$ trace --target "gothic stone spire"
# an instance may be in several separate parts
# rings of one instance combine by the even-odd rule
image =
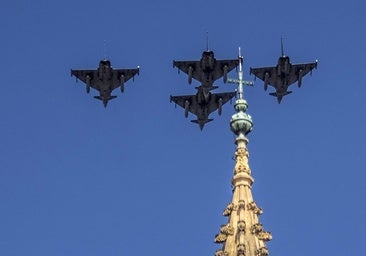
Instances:
[[[259,215],[263,212],[261,208],[257,206],[253,198],[251,190],[254,180],[252,176],[248,161],[249,154],[246,146],[248,142],[246,136],[252,129],[253,124],[250,116],[246,112],[248,106],[247,102],[243,99],[243,91],[242,86],[244,82],[242,79],[242,58],[239,53],[239,79],[234,81],[239,84],[238,94],[239,96],[235,104],[236,113],[232,117],[230,123],[231,129],[236,136],[236,146],[235,159],[236,161],[232,180],[233,190],[233,195],[231,203],[229,203],[223,213],[223,215],[228,217],[227,224],[222,225],[219,232],[215,238],[215,243],[222,243],[222,249],[216,251],[215,256],[267,256],[269,253],[265,243],[273,238],[271,233],[264,230],[262,225],[259,221]]]

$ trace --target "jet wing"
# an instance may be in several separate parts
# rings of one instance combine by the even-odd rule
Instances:
[[[276,72],[277,72],[277,68],[276,66],[272,66],[270,67],[252,68],[250,68],[250,74],[254,74],[255,76],[263,81],[265,81],[266,79],[266,74],[268,73],[267,79],[268,84],[275,87],[277,79],[278,79]]]
[[[310,72],[315,68],[317,68],[317,62],[313,62],[315,63],[296,64],[292,64],[291,66],[290,73],[286,78],[288,86],[294,83],[299,80],[300,76],[300,70],[301,72],[301,77],[305,76],[306,74]],[[254,68],[250,68],[250,74],[253,74],[258,78],[264,81],[266,80],[266,74],[268,73],[267,77],[267,81],[269,85],[276,87],[276,82],[277,82],[279,78],[277,75],[277,69],[276,65],[271,67]]]
[[[207,108],[207,118],[210,113],[211,113],[215,111],[220,108],[221,103],[221,107],[227,102],[235,96],[236,92],[224,92],[226,93],[221,93],[211,94],[211,96],[209,102],[205,105],[200,105],[197,100],[197,96],[195,95],[172,96],[171,96],[170,100],[174,102],[178,105],[185,109],[186,107],[186,102],[190,103],[189,104],[188,111],[197,116],[201,116],[205,113],[205,109],[203,108]],[[220,104],[220,100],[221,98],[221,102]]]
[[[192,78],[196,79],[196,80],[200,81],[201,79],[202,70],[200,66],[200,61],[173,61],[173,67],[177,67],[180,70],[189,75],[189,67],[192,67]]]
[[[78,79],[87,84],[87,79],[89,79],[90,85],[93,88],[98,90],[97,84],[96,83],[96,79],[98,75],[98,74],[97,70],[71,70],[71,75],[76,77]],[[90,78],[87,78],[88,77]]]
[[[297,64],[293,64],[291,70],[288,80],[289,81],[289,85],[295,83],[300,78],[300,74],[301,72],[301,78],[313,70],[315,68],[317,68],[317,61],[313,63]]]
[[[215,111],[220,108],[220,103],[221,105],[221,107],[230,100],[236,95],[236,92],[226,92],[222,93],[216,93],[211,94],[211,96],[210,100],[208,104],[208,114],[209,114]],[[221,99],[221,104],[220,102]]]
[[[227,75],[227,74],[239,65],[239,61],[238,59],[235,59],[231,60],[216,60],[214,72],[213,70],[213,81],[215,81],[220,78]],[[226,67],[226,72],[225,69],[225,65]],[[225,79],[226,81],[226,78]]]
[[[196,97],[196,95],[183,95],[181,96],[172,96],[170,97],[170,101],[172,101],[176,104],[180,106],[185,109],[186,105],[186,102],[190,103],[189,104],[189,112],[190,112],[197,115],[198,111],[197,112],[198,105],[199,107]]]
[[[113,69],[112,72],[112,86],[111,90],[113,90],[121,85],[133,77],[137,74],[139,74],[139,68],[135,68],[137,69]],[[90,86],[95,89],[99,91],[99,86],[97,83],[99,82],[98,75],[98,70],[71,70],[71,75],[73,75],[86,84],[87,84],[87,80],[89,80]]]
[[[113,90],[117,88],[132,78],[137,74],[139,74],[139,68],[134,68],[136,69],[113,69],[112,82],[112,86],[111,90]]]
[[[189,67],[193,68],[192,69],[192,78],[193,78],[201,82],[203,70],[202,70],[200,61],[173,61],[173,66],[178,68],[180,70],[189,75]],[[220,78],[224,76],[232,70],[239,65],[239,61],[235,59],[231,60],[216,60],[215,67],[213,71],[213,81],[215,81]],[[225,65],[226,67],[226,72],[225,69]]]

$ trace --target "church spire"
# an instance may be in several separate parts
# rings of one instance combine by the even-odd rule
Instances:
[[[253,85],[252,82],[243,81],[243,73],[242,69],[243,59],[239,49],[239,79],[229,79],[228,82],[234,83],[238,83],[238,97],[235,103],[235,112],[230,121],[230,126],[232,131],[236,136],[235,166],[232,180],[233,190],[233,195],[231,203],[229,203],[223,213],[223,215],[228,217],[228,223],[221,226],[220,231],[215,238],[215,243],[222,243],[222,249],[216,251],[215,256],[266,256],[269,254],[265,243],[272,239],[271,233],[263,230],[262,224],[259,221],[259,215],[262,214],[262,209],[257,206],[253,198],[251,190],[254,180],[252,176],[248,161],[249,154],[246,146],[248,142],[246,136],[252,129],[253,125],[251,116],[246,113],[248,105],[243,95],[243,85]]]

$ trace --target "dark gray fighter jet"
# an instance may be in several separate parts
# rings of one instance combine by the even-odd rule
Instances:
[[[182,107],[185,111],[184,115],[188,118],[188,113],[190,112],[197,116],[197,120],[191,120],[191,122],[198,124],[201,130],[203,129],[205,124],[213,120],[214,119],[208,119],[209,114],[213,112],[217,109],[220,116],[222,112],[222,106],[228,101],[234,97],[236,93],[235,92],[215,93],[211,93],[210,89],[200,86],[198,90],[196,95],[171,96],[170,97],[170,101],[175,103]]]
[[[278,60],[278,64],[275,66],[268,67],[250,68],[250,74],[253,74],[260,79],[264,81],[264,90],[267,91],[269,85],[273,86],[277,91],[273,93],[268,93],[271,95],[277,97],[278,102],[279,104],[284,96],[289,94],[293,92],[286,89],[292,84],[298,81],[298,87],[300,88],[302,84],[302,79],[307,73],[312,72],[313,68],[317,68],[317,59],[314,63],[295,64],[291,64],[289,57],[284,54],[282,40],[281,38],[281,46],[282,56]]]
[[[227,80],[227,74],[232,70],[239,64],[237,59],[217,60],[214,56],[214,52],[209,50],[207,46],[207,50],[203,52],[200,60],[194,61],[173,61],[173,67],[176,67],[188,75],[188,83],[191,84],[193,78],[201,82],[202,86],[211,90],[217,88],[217,87],[213,85],[214,81],[222,77],[225,84]]]
[[[86,84],[86,92],[89,93],[91,87],[99,91],[100,95],[93,97],[100,100],[103,102],[104,107],[106,107],[109,100],[116,98],[117,96],[110,94],[113,90],[119,87],[121,88],[121,92],[124,92],[124,86],[125,82],[132,78],[137,74],[139,74],[139,67],[132,69],[112,69],[110,60],[104,59],[99,62],[99,67],[95,70],[71,70],[71,76],[74,76]]]

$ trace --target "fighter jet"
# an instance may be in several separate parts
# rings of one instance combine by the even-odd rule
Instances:
[[[196,61],[173,61],[173,67],[176,67],[188,75],[188,83],[191,84],[193,78],[201,82],[202,86],[211,90],[215,89],[218,87],[213,85],[214,81],[222,77],[224,82],[227,83],[227,74],[232,70],[239,64],[237,59],[217,60],[214,56],[214,52],[208,49],[207,45],[207,50],[203,51],[201,59]]]
[[[215,93],[211,93],[209,88],[207,88],[200,86],[198,90],[196,95],[172,96],[170,96],[170,102],[174,102],[183,108],[184,108],[185,112],[184,114],[187,119],[189,111],[190,112],[197,116],[197,120],[191,120],[191,122],[198,124],[201,130],[203,129],[205,124],[213,120],[208,118],[209,114],[213,112],[217,109],[220,116],[222,113],[222,106],[228,101],[234,97],[236,93],[235,92]]]
[[[111,94],[112,91],[120,86],[121,92],[124,92],[124,86],[125,82],[132,78],[137,74],[139,74],[139,67],[132,69],[113,69],[110,60],[104,59],[99,62],[99,67],[95,70],[71,70],[71,76],[74,76],[86,84],[86,92],[89,93],[91,87],[99,91],[100,95],[98,96],[94,96],[94,98],[102,101],[105,108],[107,105],[109,100],[116,98],[117,96]]]
[[[278,102],[279,104],[284,96],[289,94],[293,92],[287,90],[290,85],[298,81],[298,87],[300,88],[302,84],[302,79],[307,73],[312,72],[313,68],[317,68],[318,60],[312,63],[296,64],[291,64],[289,57],[284,54],[283,47],[282,38],[281,41],[281,48],[282,56],[279,57],[277,66],[254,68],[250,68],[250,74],[253,74],[264,82],[264,90],[267,91],[269,85],[273,86],[277,91],[273,93],[269,93],[269,95],[277,97]]]

